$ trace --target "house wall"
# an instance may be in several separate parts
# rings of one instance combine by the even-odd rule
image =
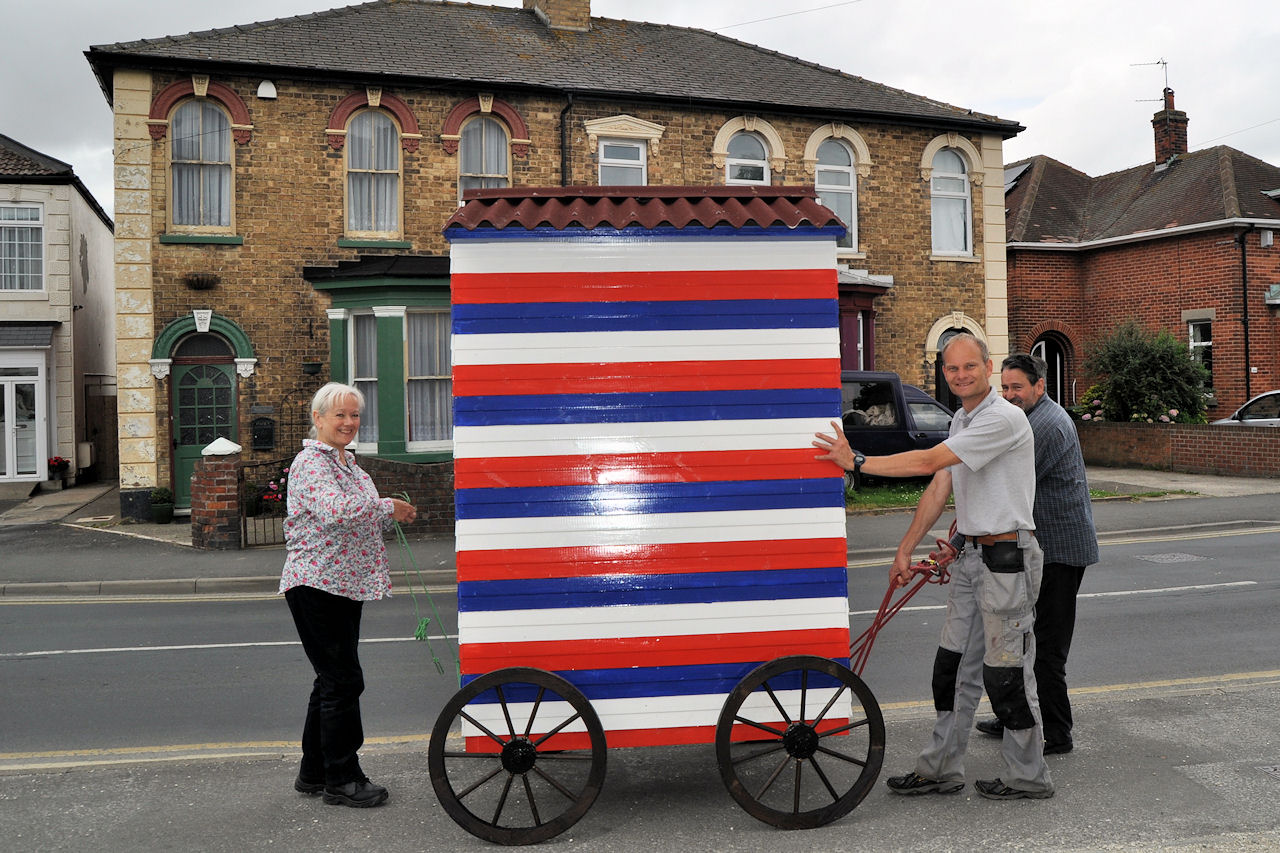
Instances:
[[[368,254],[446,254],[441,226],[457,208],[457,155],[446,152],[439,137],[449,112],[474,92],[386,89],[412,110],[423,137],[417,152],[402,152],[403,247],[344,247],[344,152],[332,148],[324,132],[336,105],[359,88],[275,79],[277,99],[257,99],[258,78],[214,76],[237,93],[249,109],[253,130],[248,144],[234,144],[234,232],[242,244],[174,243],[168,220],[168,138],[152,143],[145,125],[152,98],[181,76],[117,71],[115,77],[117,169],[117,341],[122,495],[169,482],[169,387],[150,372],[151,344],[166,325],[196,309],[209,309],[237,324],[251,340],[257,360],[251,376],[239,380],[239,438],[252,462],[247,440],[254,407],[276,406],[303,391],[302,361],[329,362],[329,297],[302,280],[302,267],[331,265]],[[928,382],[925,346],[930,330],[954,312],[986,325],[995,358],[1008,352],[1003,247],[1002,155],[999,137],[964,137],[980,154],[972,206],[977,256],[972,260],[930,259],[930,185],[921,175],[921,155],[937,130],[868,124],[852,126],[866,141],[873,162],[859,186],[859,252],[847,258],[853,268],[893,277],[893,287],[877,301],[876,368],[894,370],[918,385]],[[666,128],[649,155],[649,184],[723,184],[723,169],[714,167],[711,150],[717,131],[737,113],[685,111],[641,102],[576,100],[569,112],[569,183],[595,185],[598,165],[582,122],[625,113]],[[494,96],[517,109],[529,127],[529,154],[511,158],[514,187],[561,184],[560,117],[565,101],[498,90]],[[806,140],[826,120],[764,113],[782,141],[784,164],[773,173],[773,184],[813,184],[813,173],[803,162]],[[194,272],[215,274],[221,281],[213,290],[191,291],[183,281]]]
[[[1184,342],[1188,334],[1184,311],[1213,311],[1213,383],[1216,401],[1210,417],[1223,417],[1247,400],[1244,375],[1249,368],[1249,394],[1280,388],[1280,315],[1264,303],[1267,284],[1280,283],[1280,248],[1262,249],[1259,231],[1246,235],[1249,268],[1249,361],[1245,361],[1241,291],[1240,247],[1234,238],[1240,231],[1223,229],[1094,249],[1086,252],[1014,250],[1010,267],[1015,344],[1025,349],[1046,331],[1058,331],[1070,340],[1074,351],[1068,367],[1080,393],[1092,382],[1081,364],[1094,342],[1106,336],[1117,325],[1133,318],[1149,329],[1167,329]]]
[[[116,478],[117,466],[113,234],[94,209],[77,190],[70,193],[71,227],[71,296],[73,304],[73,335],[75,435],[78,441],[91,441],[94,447],[93,475]]]

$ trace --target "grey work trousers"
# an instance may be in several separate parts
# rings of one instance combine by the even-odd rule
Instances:
[[[964,759],[973,719],[983,691],[983,664],[992,667],[1022,667],[1025,698],[1035,723],[1033,727],[1020,729],[1005,728],[1001,751],[1005,768],[999,777],[1007,786],[1024,790],[1053,791],[1053,785],[1043,754],[1043,732],[1034,672],[1035,657],[1034,608],[1042,576],[1043,554],[1034,538],[1024,533],[1022,537],[1024,570],[995,578],[983,562],[980,546],[969,545],[952,566],[947,612],[940,642],[941,648],[960,655],[950,710],[939,710],[930,742],[918,758],[915,772],[923,778],[947,781],[965,780]]]

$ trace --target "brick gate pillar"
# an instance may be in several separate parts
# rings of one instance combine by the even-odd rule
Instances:
[[[191,488],[191,508],[192,546],[208,550],[240,549],[241,545],[240,504],[238,473],[242,447],[224,438],[219,438],[202,450],[202,457],[195,465]]]

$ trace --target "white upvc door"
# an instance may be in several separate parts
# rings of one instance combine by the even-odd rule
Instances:
[[[47,438],[48,418],[43,354],[3,353],[0,357],[0,481],[25,481],[44,480],[47,475]]]

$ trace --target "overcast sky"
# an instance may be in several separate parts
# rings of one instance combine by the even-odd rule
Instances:
[[[1041,153],[1095,176],[1154,160],[1151,120],[1167,76],[1179,109],[1188,113],[1191,150],[1224,144],[1280,166],[1280,5],[1273,0],[1239,0],[1231,3],[1188,0],[1077,0],[1069,4],[1038,0],[592,0],[593,15],[707,29],[934,99],[1017,121],[1028,129],[1005,143],[1006,163]],[[111,112],[82,54],[89,46],[242,24],[348,5],[338,0],[65,0],[0,0],[0,133],[71,165],[103,206],[111,212]],[[493,5],[519,7],[519,0],[494,0]]]

